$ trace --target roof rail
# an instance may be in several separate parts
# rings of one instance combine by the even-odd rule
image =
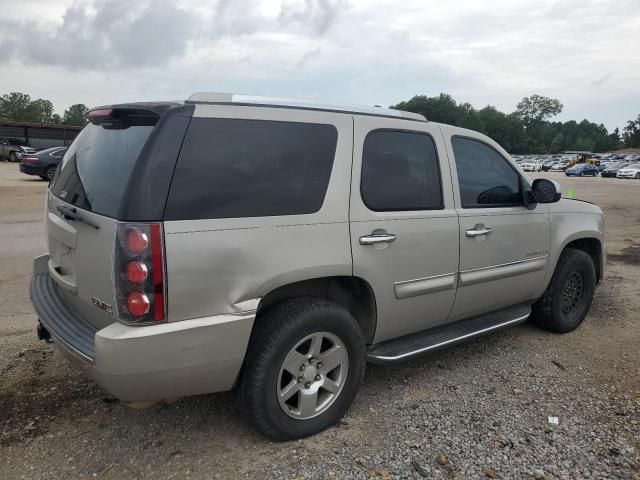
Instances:
[[[221,104],[254,105],[270,107],[292,108],[369,115],[400,118],[417,121],[427,121],[424,116],[416,113],[375,106],[367,106],[343,104],[334,104],[322,103],[312,100],[246,95],[240,94],[209,92],[195,92],[187,99],[187,103],[204,104]]]

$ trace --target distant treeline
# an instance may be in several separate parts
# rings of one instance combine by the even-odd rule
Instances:
[[[83,104],[73,104],[60,115],[53,111],[53,105],[51,101],[40,98],[32,100],[31,96],[27,94],[19,92],[13,92],[0,96],[0,120],[5,120],[26,122],[58,124],[81,126],[85,123],[84,115],[88,108]]]
[[[554,122],[548,120],[560,113],[563,107],[559,100],[536,95],[524,98],[517,106],[516,111],[508,114],[498,111],[495,107],[489,106],[478,110],[468,103],[457,103],[451,95],[442,93],[438,96],[431,97],[419,95],[390,107],[422,114],[429,120],[453,125],[478,131],[492,138],[512,154],[543,153],[557,153],[573,150],[603,152],[626,148],[640,148],[640,113],[635,120],[629,120],[621,133],[617,127],[611,134],[603,124],[596,124],[585,119],[581,121]]]

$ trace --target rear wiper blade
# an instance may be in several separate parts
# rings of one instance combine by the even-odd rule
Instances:
[[[63,205],[59,205],[56,207],[58,211],[65,219],[70,220],[78,221],[86,224],[92,227],[92,228],[99,229],[99,225],[96,224],[80,215],[75,208],[70,207]]]

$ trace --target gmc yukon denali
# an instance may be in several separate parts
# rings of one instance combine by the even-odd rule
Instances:
[[[183,102],[117,104],[95,108],[87,114],[87,124],[67,151],[49,187],[46,202],[47,253],[35,259],[30,291],[40,338],[53,340],[73,363],[114,396],[130,404],[236,389],[244,416],[263,434],[278,441],[311,435],[337,422],[355,399],[367,362],[396,362],[531,319],[542,327],[560,333],[574,330],[587,315],[596,286],[603,278],[605,255],[602,210],[593,204],[562,198],[557,184],[545,179],[530,180],[499,144],[476,132],[428,121],[421,115],[383,108],[317,104],[305,101],[199,92]]]

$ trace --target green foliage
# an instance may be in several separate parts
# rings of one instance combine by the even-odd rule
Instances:
[[[65,125],[84,126],[85,122],[84,116],[88,109],[84,104],[74,104],[69,107],[64,113],[62,121]]]
[[[478,110],[467,103],[458,104],[450,95],[442,93],[438,96],[430,97],[423,95],[416,96],[391,107],[422,114],[429,120],[475,130],[491,137],[508,151],[515,154],[538,153],[558,153],[570,150],[588,150],[596,152],[612,151],[624,146],[640,146],[640,114],[637,120],[629,122],[622,135],[623,144],[618,129],[609,134],[604,125],[587,121],[549,122],[547,119],[561,112],[563,106],[558,100],[536,95],[524,98],[518,105],[515,113],[504,114],[491,105]]]
[[[44,99],[38,99],[32,100],[30,95],[19,92],[11,92],[11,93],[0,96],[0,119],[6,120],[39,123],[45,123],[74,125],[81,126],[85,124],[84,114],[87,110],[86,106],[82,104],[76,104],[69,107],[64,113],[63,117],[54,112],[53,105],[51,101]]]
[[[515,115],[521,119],[527,124],[535,122],[540,122],[557,115],[562,112],[563,106],[559,100],[535,94],[524,98],[517,104]]]
[[[632,148],[640,147],[640,113],[637,118],[637,119],[628,121],[624,129],[622,134],[624,141],[625,146]]]

